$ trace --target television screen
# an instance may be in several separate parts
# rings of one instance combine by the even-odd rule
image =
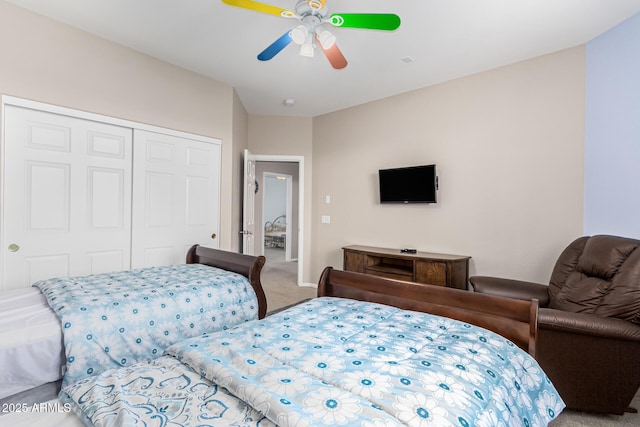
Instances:
[[[436,203],[437,178],[435,165],[420,166],[379,170],[379,177],[380,203]]]

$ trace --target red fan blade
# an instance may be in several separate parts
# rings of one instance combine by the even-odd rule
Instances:
[[[332,47],[326,49],[322,48],[322,46],[318,40],[318,45],[323,51],[329,62],[334,69],[342,69],[346,67],[348,63],[341,51],[335,43]]]

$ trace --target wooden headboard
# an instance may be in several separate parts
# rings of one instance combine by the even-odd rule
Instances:
[[[204,247],[196,244],[191,247],[188,252],[186,258],[186,263],[189,264],[197,263],[211,266],[234,272],[247,277],[256,294],[258,301],[258,315],[260,319],[265,317],[267,310],[267,303],[265,294],[262,286],[260,277],[262,268],[265,263],[265,256],[253,256],[210,248]]]
[[[488,329],[505,337],[534,357],[537,331],[538,300],[527,301],[511,299],[438,286],[399,281],[360,273],[342,271],[327,267],[323,272],[319,281],[318,296],[332,296],[385,304],[404,309],[429,313],[451,318]]]

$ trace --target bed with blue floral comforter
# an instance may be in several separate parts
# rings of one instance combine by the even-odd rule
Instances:
[[[137,362],[151,360],[161,356],[166,348],[177,342],[209,332],[227,329],[258,317],[258,305],[256,295],[247,278],[239,274],[202,264],[183,264],[178,265],[155,267],[78,277],[48,279],[34,284],[46,297],[49,304],[59,317],[63,333],[66,361],[66,371],[62,386],[96,375],[111,368],[131,366]]]
[[[333,426],[337,425],[379,427],[403,425],[416,426],[545,426],[563,410],[564,404],[553,386],[533,358],[506,339],[490,331],[451,319],[377,304],[323,296],[258,321],[245,323],[234,328],[189,339],[169,347],[164,356],[153,361],[107,372],[63,388],[63,401],[70,403],[87,425],[107,426],[112,425],[233,426]]]

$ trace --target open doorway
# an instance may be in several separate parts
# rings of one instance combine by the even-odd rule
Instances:
[[[243,205],[243,253],[254,255],[263,254],[268,259],[261,273],[270,311],[296,302],[308,298],[315,296],[315,289],[304,285],[303,280],[303,246],[304,226],[303,222],[304,208],[304,158],[299,156],[255,155],[245,150],[245,167]],[[291,176],[290,208],[281,219],[281,213],[263,214],[266,183],[265,176],[278,176],[282,177]],[[275,227],[277,233],[285,233],[283,245],[282,237],[273,234],[266,236],[265,229],[274,223],[283,225]],[[284,245],[284,249],[276,247]]]
[[[299,156],[259,155],[254,155],[245,149],[244,158],[244,180],[242,228],[240,232],[243,236],[242,247],[242,252],[251,255],[259,255],[264,254],[265,234],[265,225],[267,221],[273,222],[279,215],[273,218],[267,217],[263,218],[263,202],[265,190],[264,176],[291,176],[291,188],[289,202],[291,206],[290,211],[286,211],[284,220],[288,234],[285,238],[290,239],[285,244],[285,252],[289,251],[289,255],[285,260],[289,262],[296,262],[297,276],[294,281],[297,286],[302,285],[303,269],[303,245],[304,227],[303,223],[304,169],[304,158]]]
[[[263,172],[262,181],[264,191],[262,201],[262,217],[263,231],[262,246],[264,250],[263,254],[271,253],[273,258],[277,257],[279,262],[288,262],[293,261],[292,254],[297,260],[297,251],[292,251],[292,234],[298,235],[295,225],[296,218],[292,218],[293,192],[293,176],[285,173]]]
[[[293,275],[289,278],[294,284],[299,285],[297,274],[299,257],[300,211],[300,194],[299,164],[296,162],[256,160],[255,165],[255,173],[258,189],[255,193],[254,209],[256,221],[254,232],[255,240],[255,253],[264,255],[271,266],[277,264],[281,272],[288,271]]]

